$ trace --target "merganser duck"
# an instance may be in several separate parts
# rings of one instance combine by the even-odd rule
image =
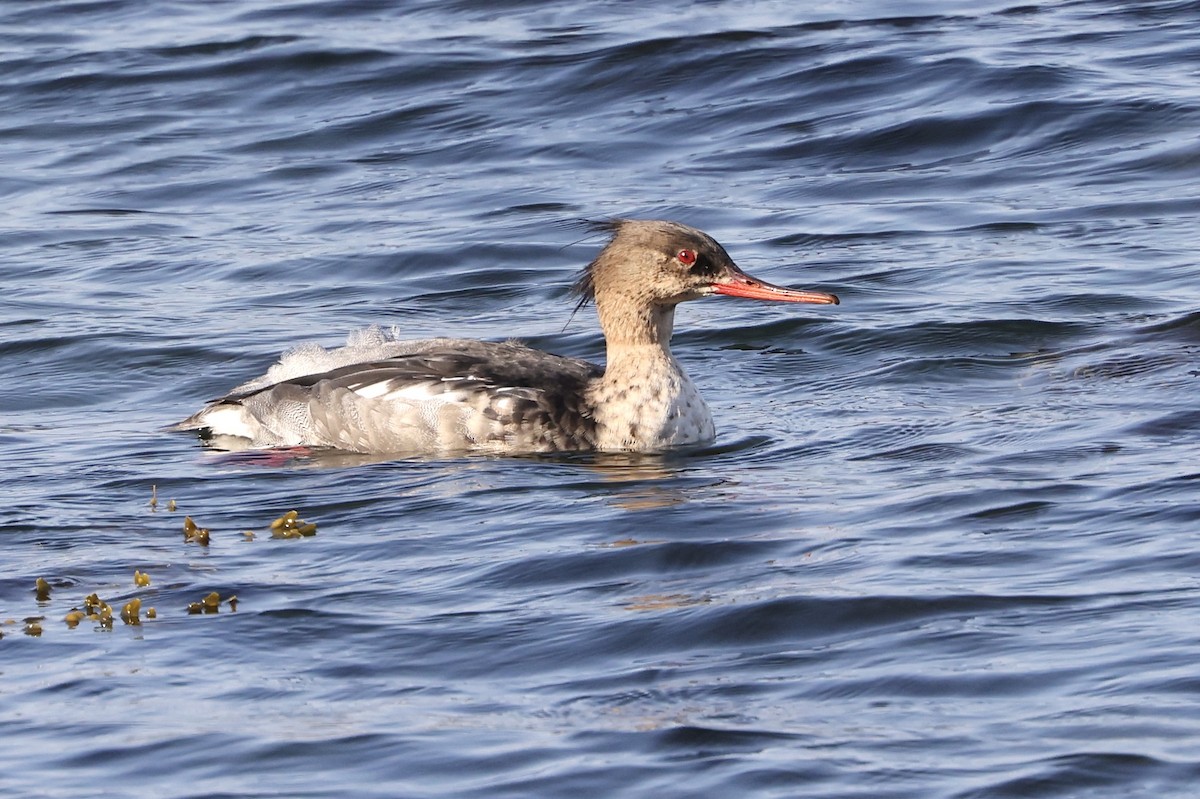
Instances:
[[[778,287],[741,272],[719,242],[695,228],[669,221],[618,220],[602,224],[612,238],[572,286],[581,307],[594,300],[607,346],[606,366],[542,352],[514,342],[496,343],[462,339],[386,340],[318,352],[320,357],[292,358],[317,370],[298,374],[286,355],[268,374],[242,385],[172,428],[198,431],[221,448],[314,447],[365,453],[427,454],[472,451],[511,454],[563,451],[652,451],[713,440],[716,431],[709,409],[669,348],[676,304],[712,295],[801,303],[839,304],[835,294]]]

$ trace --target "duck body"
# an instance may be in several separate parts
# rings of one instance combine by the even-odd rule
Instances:
[[[346,347],[322,352],[325,364],[350,362],[310,374],[270,381],[260,378],[240,386],[175,427],[195,429],[223,448],[306,446],[357,452],[450,453],[475,450],[498,453],[531,453],[597,450],[656,450],[711,440],[716,435],[711,413],[688,376],[674,363],[648,364],[631,385],[604,380],[605,369],[587,361],[546,353],[515,342],[488,342],[462,339],[394,340],[374,327],[353,338]],[[312,361],[312,347],[286,355],[275,369],[285,373],[297,360]]]
[[[436,454],[475,451],[504,454],[580,451],[653,451],[713,440],[716,431],[711,412],[669,348],[676,303],[715,293],[799,302],[837,303],[833,295],[779,288],[745,276],[712,238],[679,223],[623,220],[612,224],[614,238],[573,287],[583,303],[595,299],[608,348],[605,366],[540,351],[515,342],[489,342],[452,338],[406,341],[373,327],[333,351],[310,346],[287,353],[267,374],[243,384],[173,427],[180,430],[197,430],[214,445],[226,449],[303,446],[367,453]]]

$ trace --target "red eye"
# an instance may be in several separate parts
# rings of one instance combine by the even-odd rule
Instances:
[[[678,251],[677,256],[678,261],[685,265],[689,266],[695,263],[697,258],[696,252],[694,250],[686,249]]]

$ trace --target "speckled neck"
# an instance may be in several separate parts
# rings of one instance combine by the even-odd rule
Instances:
[[[603,450],[652,450],[709,440],[715,435],[711,414],[694,385],[670,352],[669,345],[674,319],[674,306],[611,307],[601,304],[598,309],[607,341],[607,355],[604,375],[592,386],[589,393],[597,428],[597,447]]]
[[[669,355],[669,344],[673,331],[675,305],[666,306],[633,301],[621,302],[626,298],[620,298],[614,302],[599,300],[597,304],[597,314],[606,339],[610,359],[613,354],[614,347],[653,345],[659,347]]]

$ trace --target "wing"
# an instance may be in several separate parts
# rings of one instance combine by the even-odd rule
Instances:
[[[439,340],[418,351],[293,378],[266,387],[224,396],[179,426],[188,429],[203,429],[215,436],[234,435],[250,439],[256,446],[295,445],[325,446],[363,452],[418,452],[468,450],[538,451],[592,448],[596,426],[588,414],[585,399],[588,384],[603,372],[599,367],[584,361],[547,354],[516,344]]]

